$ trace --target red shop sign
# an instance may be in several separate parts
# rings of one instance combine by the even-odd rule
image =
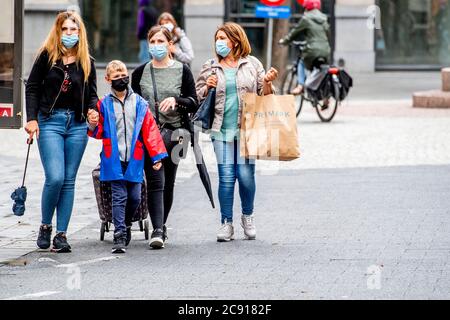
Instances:
[[[282,5],[285,1],[286,0],[261,0],[261,3],[265,4],[263,5],[272,6],[278,6]]]

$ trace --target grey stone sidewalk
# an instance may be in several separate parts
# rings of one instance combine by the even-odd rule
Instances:
[[[62,256],[33,251],[40,221],[40,197],[44,178],[37,147],[33,145],[27,182],[28,192],[27,211],[23,218],[12,216],[10,194],[21,182],[26,150],[24,131],[0,130],[0,261],[8,264],[0,268],[0,298],[18,297],[35,292],[51,298],[50,292],[60,292],[64,298],[99,298],[103,297],[160,298],[206,297],[243,298],[341,298],[449,298],[450,272],[447,263],[450,251],[449,226],[450,110],[415,110],[411,108],[408,92],[416,88],[429,89],[439,84],[439,76],[431,73],[395,73],[358,76],[359,85],[338,112],[336,119],[330,124],[320,123],[312,108],[305,108],[299,121],[299,136],[302,152],[301,159],[287,163],[258,162],[258,240],[254,242],[239,241],[221,246],[214,241],[218,225],[218,210],[211,210],[198,178],[191,156],[180,165],[175,205],[170,225],[171,239],[166,251],[148,252],[142,234],[137,232],[129,254],[124,258],[109,260],[110,241],[99,243],[99,219],[90,172],[99,162],[100,143],[91,139],[81,166],[77,183],[76,200],[69,235],[75,251],[72,255]],[[90,262],[82,268],[82,291],[67,290],[66,266],[55,269],[55,265],[81,262]],[[203,136],[203,151],[217,191],[217,178],[214,154],[207,137]],[[124,277],[128,279],[124,291],[108,289],[107,282],[115,289],[122,285],[115,280]],[[169,285],[154,291],[152,283],[160,280]],[[376,287],[381,278],[381,290],[368,290],[367,281]],[[400,91],[388,91],[394,82]],[[95,260],[107,256],[106,262]],[[12,267],[27,262],[25,267]]]
[[[41,299],[254,299],[450,299],[450,200],[447,195],[450,182],[450,166],[418,166],[407,167],[311,170],[286,171],[272,177],[259,176],[256,206],[258,237],[254,242],[245,241],[236,215],[235,225],[238,240],[220,245],[215,240],[219,219],[218,213],[210,209],[196,176],[177,187],[175,204],[169,223],[169,242],[163,251],[149,250],[141,232],[134,232],[133,241],[126,255],[117,258],[111,257],[111,233],[102,244],[98,239],[98,224],[94,224],[71,236],[74,253],[67,255],[33,253],[25,257],[29,264],[25,267],[0,267],[0,299],[23,297],[27,294],[43,295]]]

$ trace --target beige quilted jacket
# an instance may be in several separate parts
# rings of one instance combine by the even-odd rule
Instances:
[[[252,56],[239,59],[236,78],[239,101],[238,126],[240,129],[243,104],[243,100],[244,94],[248,92],[255,93],[259,95],[263,95],[263,87],[265,72],[264,67],[258,59]],[[216,60],[210,59],[203,66],[196,83],[196,90],[200,103],[206,98],[207,87],[206,82],[214,69],[218,78],[218,83],[216,93],[216,98],[215,115],[212,130],[218,132],[221,130],[224,115],[226,91],[226,85],[225,74],[221,65]]]

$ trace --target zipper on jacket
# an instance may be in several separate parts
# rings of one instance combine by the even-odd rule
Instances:
[[[124,150],[126,151],[125,156],[125,162],[129,162],[127,161],[128,151],[127,134],[127,130],[125,114],[125,103],[121,103],[123,102],[119,99],[115,97],[114,98],[121,104],[122,108],[122,111],[124,126],[125,145],[126,149]],[[126,100],[126,97],[125,98]]]
[[[84,115],[84,97],[85,99],[84,93],[85,95],[86,82],[83,82],[82,100],[82,104],[81,108],[82,106],[81,115],[81,121],[83,121],[87,118]]]
[[[56,97],[54,102],[48,113],[49,113],[50,115],[53,110],[60,95],[62,91],[62,87],[64,83],[64,78],[63,81],[61,84],[57,97]],[[55,65],[54,67],[53,65],[53,67],[62,71],[64,75],[64,70],[61,68]]]

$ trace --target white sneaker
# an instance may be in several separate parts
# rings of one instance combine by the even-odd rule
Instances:
[[[256,231],[255,220],[254,215],[242,215],[241,220],[241,226],[243,227],[245,236],[247,240],[255,240],[256,238]]]
[[[217,234],[217,241],[220,242],[228,242],[232,240],[234,240],[234,228],[232,224],[225,221],[225,223],[221,225],[221,226]]]

